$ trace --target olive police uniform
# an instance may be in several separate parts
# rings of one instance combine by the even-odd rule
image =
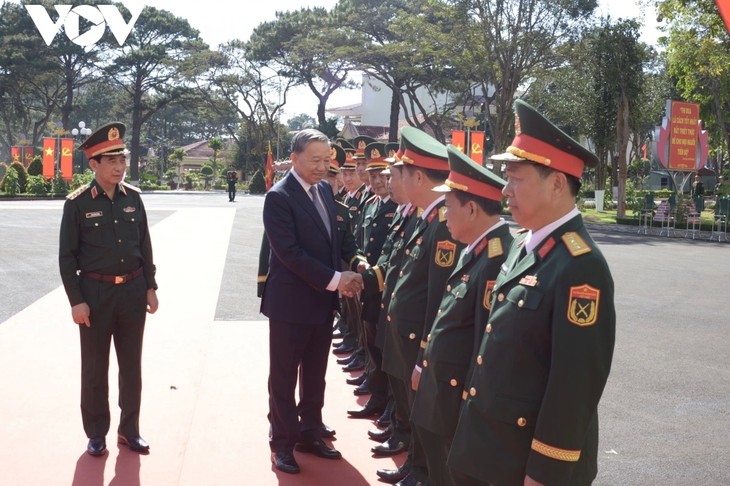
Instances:
[[[473,367],[472,375],[463,395],[464,399],[448,462],[450,467],[479,480],[481,484],[522,485],[525,475],[547,485],[589,485],[597,474],[598,425],[597,406],[610,370],[615,334],[614,283],[605,259],[588,233],[576,208],[546,228],[549,233],[538,241],[530,241],[531,251],[526,250],[527,239],[532,233],[524,233],[516,238],[494,286],[491,312]],[[516,104],[516,136],[503,159],[546,165],[574,177],[580,178],[584,166],[597,163],[595,156],[549,122],[528,105],[518,100]]]
[[[383,351],[383,371],[394,377],[392,389],[397,408],[405,412],[410,422],[410,411],[415,393],[411,386],[411,377],[421,345],[425,340],[436,315],[447,280],[454,268],[463,244],[453,241],[446,225],[444,200],[443,195],[432,202],[417,219],[416,227],[405,245],[405,253],[392,293],[386,318],[388,322]],[[406,126],[400,136],[405,149],[399,164],[409,164],[421,168],[446,172],[449,168],[446,147],[420,130]],[[419,443],[412,435],[409,457],[412,461],[413,473],[417,480],[426,466]]]
[[[89,438],[105,438],[110,426],[110,415],[108,399],[108,370],[110,346],[113,337],[119,366],[119,402],[121,414],[118,432],[128,438],[138,437],[141,394],[141,367],[142,345],[147,307],[147,290],[157,288],[151,243],[146,213],[138,188],[122,182],[115,186],[115,193],[109,197],[95,180],[68,195],[64,206],[60,232],[59,262],[62,281],[71,306],[86,302],[90,309],[90,328],[79,324],[81,353],[81,408],[84,430]],[[112,123],[99,128],[81,147],[90,158],[124,153],[124,124]]]
[[[423,444],[428,464],[430,486],[457,484],[451,477],[446,462],[458,418],[463,387],[474,353],[477,336],[480,340],[489,316],[491,290],[513,239],[505,221],[500,219],[498,223],[490,227],[462,253],[456,268],[449,278],[432,328],[427,338],[427,344],[418,358],[422,371],[411,414],[413,423]],[[448,146],[450,173],[444,186],[433,189],[441,191],[459,191],[501,203],[501,191],[505,181],[478,165],[453,146]]]

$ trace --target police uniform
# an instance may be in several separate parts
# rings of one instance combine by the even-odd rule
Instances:
[[[95,180],[68,195],[64,206],[60,232],[59,262],[62,281],[71,306],[86,302],[90,309],[90,327],[79,325],[81,349],[81,408],[84,430],[89,438],[102,441],[104,449],[89,452],[95,455],[103,454],[105,447],[103,440],[110,426],[110,414],[108,400],[108,369],[110,345],[113,336],[119,367],[121,417],[118,429],[121,441],[138,439],[141,392],[141,353],[147,306],[147,290],[157,288],[151,243],[146,213],[138,188],[122,182],[115,186],[113,195],[108,195]],[[117,155],[125,152],[123,138],[125,127],[120,123],[112,123],[99,128],[81,147],[89,158],[99,159],[105,155]],[[129,447],[134,449],[142,443],[136,442]]]
[[[541,483],[552,485],[589,485],[597,474],[598,425],[597,406],[610,370],[615,334],[614,284],[605,259],[587,231],[576,208],[547,227],[549,234],[539,241],[531,242],[531,251],[526,251],[527,232],[517,236],[495,282],[491,311],[473,366],[472,374],[463,394],[464,399],[448,462],[450,467],[477,480],[479,484],[493,484],[501,486],[522,485],[526,475]],[[597,158],[521,100],[515,102],[516,136],[503,159],[517,162],[543,164],[579,179],[585,165],[595,165]]]
[[[413,423],[423,444],[428,463],[429,484],[433,486],[456,485],[449,472],[446,463],[461,405],[461,395],[474,352],[477,335],[480,341],[491,305],[491,290],[513,239],[505,221],[500,219],[497,223],[484,229],[484,233],[465,250],[448,281],[425,347],[416,360],[421,364],[422,371],[411,414]],[[501,203],[504,181],[486,169],[477,165],[453,146],[448,146],[450,174],[444,185],[433,190],[458,191]]]
[[[396,401],[396,407],[410,418],[410,411],[415,393],[411,387],[411,378],[421,346],[430,330],[436,315],[447,280],[454,268],[463,245],[453,240],[446,225],[444,201],[442,196],[432,202],[419,216],[413,232],[405,244],[405,252],[391,296],[386,318],[387,322],[383,354],[383,370],[393,377],[393,394]],[[425,133],[412,127],[406,127],[402,130],[401,137],[405,150],[398,164],[408,164],[421,168],[448,172],[447,148]],[[425,461],[416,438],[412,437],[409,455],[413,463],[414,475],[419,480],[419,468],[425,469]]]
[[[236,184],[238,180],[238,173],[234,170],[229,170],[227,173],[227,182],[228,190],[229,202],[233,202],[235,200],[236,192]]]

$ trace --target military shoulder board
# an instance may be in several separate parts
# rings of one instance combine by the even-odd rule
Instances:
[[[72,200],[73,200],[90,188],[91,184],[92,183],[88,183],[81,186],[66,196],[67,199]]]
[[[126,188],[130,189],[139,193],[141,193],[141,189],[133,185],[129,184],[125,182],[120,183]]]
[[[591,247],[575,232],[567,232],[561,238],[571,255],[575,257],[592,251]]]

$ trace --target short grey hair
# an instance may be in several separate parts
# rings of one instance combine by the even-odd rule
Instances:
[[[294,136],[291,143],[291,152],[296,153],[300,153],[304,151],[309,143],[315,141],[324,142],[329,144],[329,139],[325,134],[318,130],[309,128],[299,131]]]

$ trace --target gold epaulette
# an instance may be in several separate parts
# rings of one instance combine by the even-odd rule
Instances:
[[[76,198],[91,187],[91,183],[88,183],[81,186],[66,196],[66,198],[70,200],[74,200]]]
[[[375,194],[369,198],[365,201],[365,204],[368,204],[375,200],[378,196],[379,195]]]
[[[584,254],[588,253],[592,251],[591,247],[575,232],[566,232],[561,238],[571,255],[575,257]]]
[[[340,205],[346,209],[350,209],[347,205],[340,201],[339,200],[335,200],[335,203]]]
[[[127,183],[123,181],[121,184],[122,185],[126,188],[130,189],[139,193],[143,192],[141,190],[141,189],[133,185]]]
[[[447,208],[445,207],[441,207],[439,210],[439,222],[443,222],[446,221],[446,214]]]
[[[530,231],[526,228],[522,228],[516,231],[517,234],[522,234],[528,232],[526,231]]]
[[[488,258],[494,258],[500,256],[504,254],[504,252],[501,240],[498,236],[489,240],[488,245]]]

